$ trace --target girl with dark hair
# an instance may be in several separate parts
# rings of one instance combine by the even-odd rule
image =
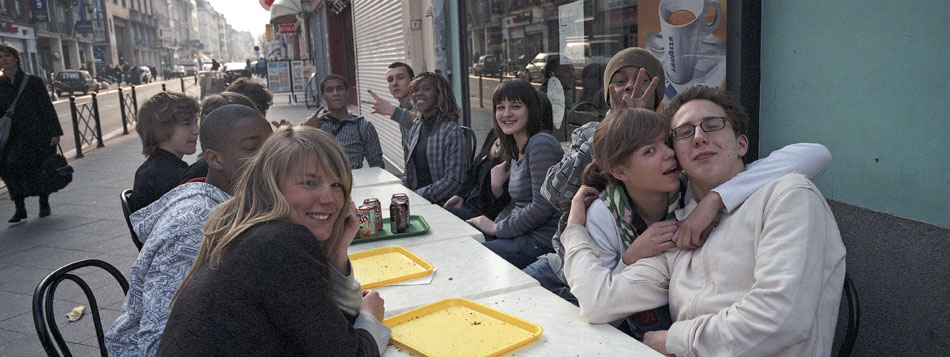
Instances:
[[[43,164],[49,156],[53,155],[63,133],[56,113],[42,80],[38,77],[24,73],[20,68],[19,50],[5,42],[0,44],[0,114],[12,111],[8,141],[4,147],[0,147],[0,177],[5,183],[11,198],[15,203],[15,214],[8,222],[12,224],[19,223],[27,218],[25,203],[26,197],[39,196],[39,218],[51,215],[51,208],[48,201],[51,191],[43,183],[41,172]],[[17,104],[12,108],[14,100]]]
[[[529,82],[521,79],[512,79],[504,82],[497,88],[493,96],[493,106],[495,110],[494,130],[500,141],[502,163],[492,169],[491,187],[498,197],[504,186],[507,186],[511,200],[494,221],[483,215],[467,220],[492,239],[484,243],[488,248],[521,269],[533,262],[539,256],[553,251],[550,239],[557,227],[558,216],[551,204],[541,197],[540,192],[547,170],[562,158],[563,150],[557,140],[550,134],[542,131],[542,110],[538,93]]]
[[[460,111],[448,81],[440,75],[432,72],[424,72],[413,79],[409,86],[413,108],[414,117],[410,119],[396,119],[409,136],[403,136],[405,164],[405,175],[402,179],[403,184],[431,202],[437,204],[442,204],[458,192],[468,163],[466,139],[458,123]]]

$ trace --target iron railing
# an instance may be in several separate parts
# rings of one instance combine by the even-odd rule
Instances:
[[[73,128],[76,151],[76,158],[80,158],[84,157],[82,150],[83,145],[88,144],[92,144],[93,140],[97,141],[97,147],[104,147],[98,104],[97,94],[92,92],[92,102],[77,104],[75,96],[70,96],[70,106]]]
[[[128,128],[136,124],[137,120],[137,110],[138,110],[135,88],[132,84],[130,93],[125,93],[121,87],[118,88],[118,92],[121,116],[122,116],[123,136],[129,133]]]

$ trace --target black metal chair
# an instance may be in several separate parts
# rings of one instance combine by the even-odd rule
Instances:
[[[477,140],[475,132],[470,128],[465,126],[461,126],[466,138],[467,143],[470,149],[470,157],[469,161],[473,161],[477,152]]]
[[[843,293],[847,300],[848,314],[847,327],[844,338],[838,352],[838,357],[846,357],[850,355],[856,340],[860,324],[860,306],[856,289],[852,280],[847,273],[844,280]]]
[[[586,102],[581,102],[576,104],[568,111],[562,124],[563,133],[565,140],[570,140],[572,132],[579,127],[591,121],[601,121],[605,115],[597,111],[597,107],[594,103]],[[582,110],[582,108],[587,108],[588,110]]]
[[[132,213],[128,203],[128,198],[131,193],[132,189],[127,189],[122,191],[120,195],[120,200],[123,212],[124,218],[128,228],[131,235],[132,240],[137,249],[141,251],[143,244],[138,238],[137,235],[133,229],[130,219],[130,216]]]
[[[36,331],[46,353],[50,356],[56,356],[60,353],[65,356],[72,356],[56,322],[55,316],[63,316],[54,313],[53,305],[56,288],[63,280],[70,280],[76,283],[83,291],[90,305],[89,311],[92,315],[100,351],[102,356],[108,356],[104,343],[104,335],[98,305],[94,295],[88,284],[81,278],[71,272],[84,267],[97,267],[103,269],[115,278],[126,295],[129,288],[129,283],[117,268],[103,261],[95,259],[86,259],[69,264],[54,271],[42,280],[37,286],[33,295],[33,317]]]

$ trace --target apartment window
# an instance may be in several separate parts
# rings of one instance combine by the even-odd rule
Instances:
[[[122,7],[124,8],[128,7],[126,5],[126,0],[122,0],[121,3]]]
[[[14,0],[14,5],[16,14],[24,14],[24,12],[22,10],[21,3],[22,2],[18,0]]]
[[[7,0],[0,0],[0,13],[6,14],[8,13]]]

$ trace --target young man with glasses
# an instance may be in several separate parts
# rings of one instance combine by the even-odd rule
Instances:
[[[828,355],[831,350],[845,269],[845,249],[830,209],[818,189],[802,174],[788,174],[772,181],[759,189],[734,210],[720,213],[705,244],[694,250],[672,249],[653,257],[642,259],[615,275],[601,265],[584,226],[586,219],[585,204],[592,201],[592,188],[582,187],[574,197],[567,228],[560,237],[565,247],[565,274],[586,318],[595,323],[603,323],[669,303],[674,323],[668,330],[647,332],[643,342],[664,354],[689,355]],[[732,96],[719,89],[697,86],[683,91],[669,103],[663,113],[672,119],[673,146],[681,166],[690,179],[685,208],[675,211],[681,220],[717,187],[746,170],[742,160],[749,146],[745,131],[748,118]]]

